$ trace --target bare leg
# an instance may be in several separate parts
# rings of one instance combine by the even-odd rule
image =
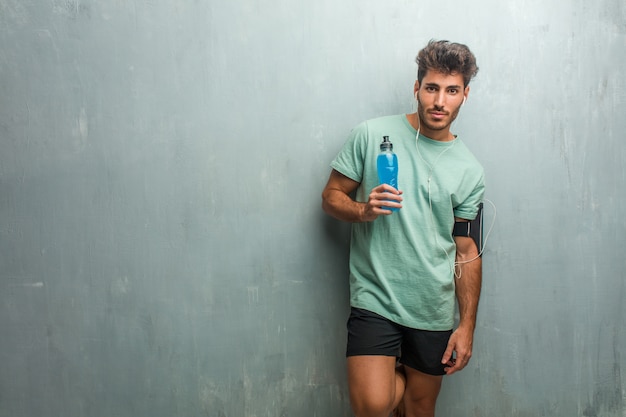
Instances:
[[[404,401],[404,389],[402,395],[399,399],[399,401],[396,405],[394,409],[391,417],[406,417]],[[404,381],[405,389],[406,387],[406,373],[404,369],[404,365],[396,364],[396,372]]]
[[[437,398],[440,391],[442,380],[442,376],[435,376],[426,374],[406,366],[405,367],[407,380],[406,390],[404,396],[404,401],[406,417],[434,417],[435,407]]]
[[[351,405],[356,417],[387,417],[403,397],[405,385],[405,376],[395,371],[396,358],[388,356],[375,356],[365,355],[363,356],[352,356],[347,358]]]

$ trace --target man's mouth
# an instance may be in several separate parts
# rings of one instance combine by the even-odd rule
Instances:
[[[433,111],[429,112],[432,117],[436,119],[443,119],[445,116],[446,118],[447,113],[443,112],[436,111]]]

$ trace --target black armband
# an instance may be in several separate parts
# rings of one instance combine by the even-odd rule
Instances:
[[[482,256],[483,242],[483,230],[482,223],[483,207],[483,203],[479,203],[478,213],[474,220],[469,221],[465,222],[455,222],[452,234],[453,236],[470,237],[475,241],[480,256]]]

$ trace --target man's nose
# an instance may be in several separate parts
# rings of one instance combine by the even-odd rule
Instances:
[[[435,94],[434,101],[435,106],[439,107],[443,107],[445,103],[445,97],[443,93],[444,92],[437,92],[439,93]]]

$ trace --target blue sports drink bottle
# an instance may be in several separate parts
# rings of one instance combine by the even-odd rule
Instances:
[[[398,161],[397,156],[393,151],[393,145],[389,140],[389,136],[383,136],[383,141],[380,145],[380,153],[377,158],[377,170],[380,184],[389,184],[398,190]],[[399,208],[391,207],[382,207],[392,211],[397,211]]]

